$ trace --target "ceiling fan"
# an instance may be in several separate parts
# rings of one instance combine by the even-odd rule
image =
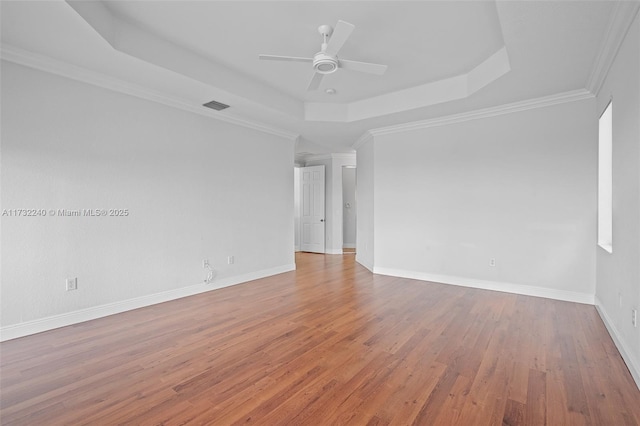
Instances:
[[[314,74],[307,89],[309,91],[317,90],[324,76],[324,75],[334,73],[339,68],[372,74],[383,75],[387,69],[387,65],[383,65],[349,60],[339,59],[337,55],[351,34],[355,27],[355,25],[339,20],[336,26],[335,31],[330,25],[322,25],[317,29],[323,38],[320,51],[311,58],[284,56],[269,55],[259,54],[259,60],[289,61],[294,62],[309,62],[313,64]]]

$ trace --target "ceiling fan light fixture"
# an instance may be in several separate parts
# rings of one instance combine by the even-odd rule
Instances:
[[[304,57],[282,56],[261,54],[257,57],[261,60],[304,62],[312,62],[314,73],[306,91],[313,91],[318,90],[325,75],[334,73],[340,68],[360,72],[378,75],[383,75],[386,70],[387,66],[378,64],[368,63],[350,60],[339,60],[338,57],[339,52],[348,39],[355,27],[355,25],[339,20],[334,30],[330,25],[322,25],[317,29],[322,36],[321,50],[313,56],[313,58]]]
[[[330,74],[334,72],[338,69],[338,60],[334,57],[327,54],[323,52],[319,52],[314,56],[313,65],[314,70],[318,73],[325,74]]]

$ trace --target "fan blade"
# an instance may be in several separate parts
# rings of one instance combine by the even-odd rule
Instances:
[[[324,76],[324,74],[318,73],[314,73],[314,75],[308,86],[307,91],[313,91],[318,89],[322,80]]]
[[[386,71],[388,65],[384,65],[369,63],[347,60],[339,59],[339,67],[344,69],[372,74],[379,75],[383,75]]]
[[[348,23],[344,21],[339,20],[334,31],[329,40],[325,52],[330,55],[335,56],[342,47],[347,40],[351,34],[355,27],[353,24]]]
[[[258,56],[260,60],[286,61],[299,62],[313,62],[313,58],[294,57],[286,56],[266,55],[262,54]]]

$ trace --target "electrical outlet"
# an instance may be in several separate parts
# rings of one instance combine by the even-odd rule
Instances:
[[[208,259],[203,259],[202,262],[202,266],[203,268],[207,268],[209,267],[209,263]]]
[[[495,258],[491,258],[489,261],[489,266],[491,267],[495,267],[496,265],[496,260]]]
[[[228,256],[228,263],[229,265],[234,264],[234,256]]]
[[[66,291],[72,291],[77,290],[77,278],[70,278],[66,279]]]
[[[632,325],[635,327],[637,327],[637,309],[632,309]]]

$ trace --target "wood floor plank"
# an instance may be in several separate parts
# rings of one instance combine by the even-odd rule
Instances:
[[[543,372],[531,369],[529,373],[527,401],[525,408],[525,420],[526,424],[538,425],[542,425],[546,424],[547,403],[546,394],[546,374]]]
[[[525,421],[525,404],[509,399],[506,404],[502,422],[502,426],[506,426],[520,425],[527,424]]]
[[[194,424],[217,425],[244,424],[269,425],[523,425],[640,425],[640,393],[593,306],[371,274],[354,261],[354,255],[325,255],[298,253],[296,271],[1,343],[0,348],[0,423],[4,425],[171,425]]]

